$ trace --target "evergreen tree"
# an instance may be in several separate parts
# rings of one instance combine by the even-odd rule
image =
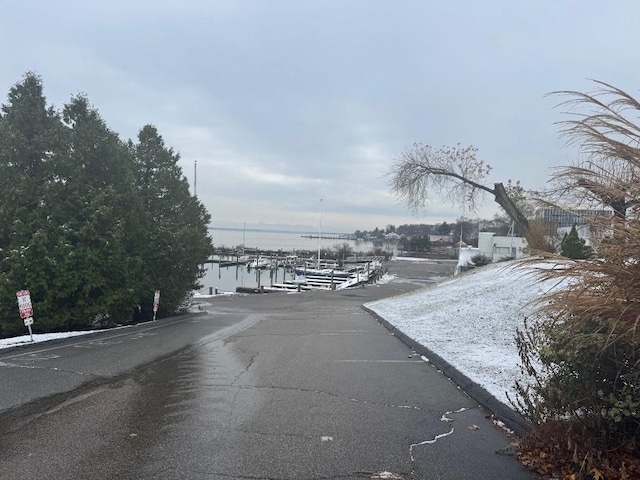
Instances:
[[[84,96],[74,97],[63,109],[63,118],[69,128],[70,152],[65,162],[57,165],[63,181],[57,183],[54,222],[61,227],[64,243],[61,247],[54,287],[48,293],[54,305],[65,304],[67,308],[59,314],[67,326],[88,326],[92,324],[110,324],[128,321],[136,303],[135,287],[140,275],[140,265],[134,253],[129,250],[130,237],[136,228],[137,222],[132,216],[137,200],[135,196],[133,162],[129,150],[107,126]],[[69,250],[64,256],[63,250]]]
[[[445,221],[440,224],[436,225],[436,233],[439,235],[450,235],[452,230],[454,226],[453,224],[450,224]]]
[[[417,235],[412,237],[409,241],[409,250],[417,252],[427,252],[431,251],[431,243],[429,239],[429,235]]]
[[[212,252],[212,245],[207,229],[210,217],[203,205],[190,193],[187,180],[178,164],[179,156],[170,148],[166,147],[162,138],[155,127],[147,125],[139,132],[137,144],[132,146],[135,153],[136,171],[136,187],[142,201],[145,213],[142,223],[144,227],[147,246],[142,253],[144,259],[145,279],[139,286],[140,304],[148,316],[152,306],[153,291],[157,289],[161,290],[160,314],[171,312],[181,304],[190,292],[198,287],[197,281],[202,275],[201,266]]]
[[[20,331],[25,328],[17,313],[15,292],[29,287],[37,315],[43,314],[41,301],[47,288],[46,277],[43,273],[56,260],[45,257],[51,245],[57,242],[56,233],[50,224],[52,204],[49,195],[52,187],[58,180],[54,166],[67,152],[66,132],[58,113],[46,105],[41,79],[33,73],[27,73],[22,81],[13,86],[9,91],[7,104],[2,106],[0,120],[0,335]]]
[[[75,96],[59,113],[47,105],[40,78],[30,73],[10,90],[7,104],[0,110],[0,336],[12,335],[25,329],[16,308],[16,291],[26,288],[30,290],[35,313],[34,331],[51,331],[128,322],[138,305],[150,313],[154,289],[162,290],[161,313],[172,313],[197,285],[202,265],[213,248],[207,229],[210,218],[204,206],[189,193],[188,184],[178,164],[179,156],[166,146],[154,127],[143,127],[137,144],[125,144],[108,127],[84,96]]]
[[[590,257],[592,253],[591,247],[585,245],[585,239],[580,239],[575,224],[569,233],[565,233],[561,242],[561,255],[573,259],[586,259]]]

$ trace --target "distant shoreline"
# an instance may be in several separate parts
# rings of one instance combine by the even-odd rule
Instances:
[[[247,232],[274,233],[286,234],[305,235],[315,235],[316,239],[319,232],[311,230],[291,230],[269,229],[254,228],[218,227],[214,227],[208,226],[207,229],[210,230],[229,231],[240,232],[246,231]],[[322,236],[335,236],[350,235],[353,233],[335,232],[323,232]]]

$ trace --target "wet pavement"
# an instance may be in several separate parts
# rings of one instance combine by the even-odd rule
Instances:
[[[385,478],[381,472],[392,472],[402,479],[534,479],[511,456],[499,453],[509,446],[511,440],[487,419],[485,411],[359,307],[365,302],[414,290],[451,274],[454,263],[390,262],[390,272],[399,275],[393,283],[345,291],[256,295],[211,299],[204,314],[146,324],[120,337],[106,335],[87,340],[74,339],[44,348],[22,349],[0,355],[0,381],[19,390],[21,371],[39,388],[25,388],[27,394],[9,394],[0,417],[0,468],[2,478],[21,479],[268,479]]]

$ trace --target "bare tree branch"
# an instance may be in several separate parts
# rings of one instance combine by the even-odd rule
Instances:
[[[429,199],[433,195],[446,199],[471,211],[475,211],[483,199],[484,194],[490,194],[518,226],[523,235],[527,235],[529,228],[528,220],[510,197],[501,183],[496,183],[492,188],[483,183],[492,168],[476,157],[477,150],[474,146],[462,147],[458,144],[454,147],[443,147],[437,150],[428,145],[414,144],[413,148],[405,150],[395,161],[389,174],[391,178],[390,185],[393,193],[412,209],[417,210],[425,207]]]

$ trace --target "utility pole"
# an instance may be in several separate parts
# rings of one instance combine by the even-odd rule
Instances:
[[[197,160],[194,160],[194,197],[197,196]]]

